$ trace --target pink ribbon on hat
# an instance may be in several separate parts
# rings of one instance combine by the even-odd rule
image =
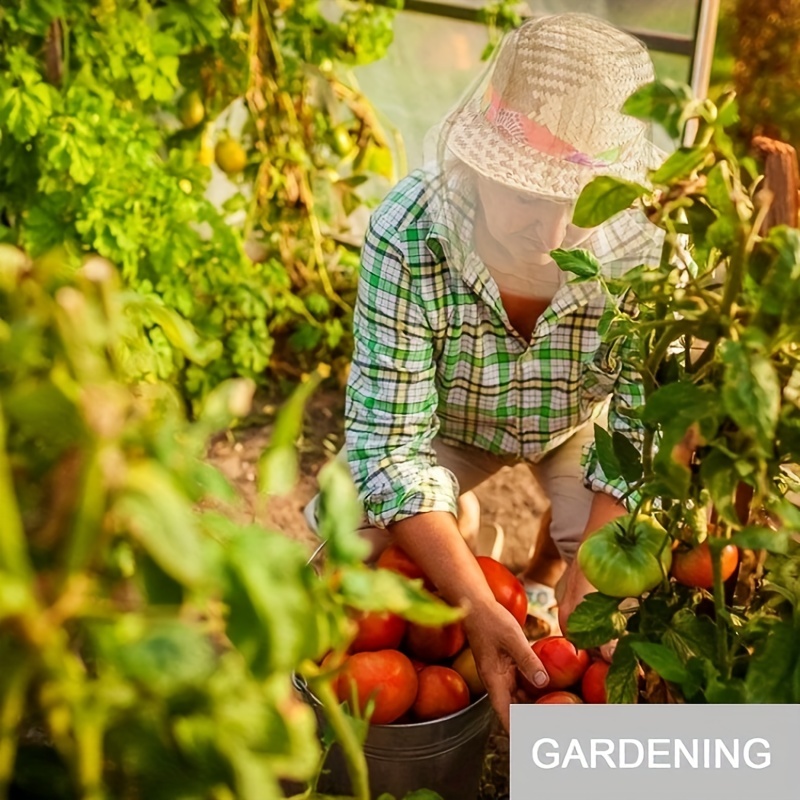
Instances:
[[[541,153],[573,163],[595,168],[605,167],[614,162],[620,153],[618,147],[593,157],[583,153],[567,142],[557,137],[544,126],[506,105],[493,87],[489,86],[485,98],[487,102],[484,115],[497,129],[510,138],[526,144]]]

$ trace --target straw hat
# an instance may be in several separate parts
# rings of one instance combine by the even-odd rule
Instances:
[[[589,180],[602,173],[640,181],[646,179],[647,169],[658,164],[658,151],[652,144],[648,125],[620,111],[625,100],[633,91],[654,79],[653,65],[644,44],[592,15],[568,13],[528,21],[505,38],[483,83],[445,121],[442,131],[446,151],[482,175],[510,187],[552,197],[574,199]]]

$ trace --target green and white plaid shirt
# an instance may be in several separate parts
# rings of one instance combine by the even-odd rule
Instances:
[[[512,328],[493,280],[476,254],[457,273],[446,261],[440,235],[430,216],[428,175],[419,170],[401,181],[372,215],[363,250],[358,296],[354,317],[355,347],[346,398],[346,446],[349,464],[370,523],[383,527],[421,512],[440,510],[455,513],[458,487],[453,474],[437,464],[431,443],[436,435],[448,443],[469,446],[535,463],[574,433],[610,395],[609,426],[640,442],[642,430],[620,410],[639,407],[644,399],[638,374],[627,364],[623,349],[601,344],[596,328],[607,302],[596,282],[563,285],[537,323],[529,343]],[[593,252],[609,275],[617,275],[660,256],[662,233],[637,211],[629,211],[596,230],[583,247]],[[621,498],[625,487],[605,478],[592,447],[584,454],[585,486]],[[472,213],[464,213],[459,235],[471,242]]]

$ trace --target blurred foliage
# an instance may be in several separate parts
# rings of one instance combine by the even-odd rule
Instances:
[[[363,567],[363,544],[354,532],[360,510],[346,468],[334,463],[319,476],[330,556],[317,575],[302,544],[256,525],[236,525],[218,512],[197,510],[201,501],[216,497],[232,503],[235,494],[222,475],[202,461],[209,436],[249,411],[254,385],[246,379],[224,382],[207,395],[193,423],[186,420],[180,395],[163,383],[130,385],[124,346],[136,324],[125,309],[142,304],[140,296],[119,290],[119,276],[107,261],[94,255],[72,271],[47,258],[33,261],[11,245],[0,245],[0,797],[176,800],[259,800],[282,797],[279,779],[313,782],[322,762],[315,715],[293,690],[292,673],[303,674],[314,686],[357,774],[365,770],[358,730],[351,730],[330,690],[330,676],[315,665],[328,650],[344,651],[353,633],[345,608],[388,607],[410,618],[447,622],[455,612],[398,575]],[[275,440],[284,445],[298,437],[301,417],[289,412],[276,425]],[[283,463],[298,458],[284,447]]]
[[[300,375],[322,361],[342,367],[350,351],[350,314],[358,258],[347,219],[396,177],[390,144],[369,103],[348,80],[349,68],[381,57],[391,41],[392,10],[355,0],[321,4],[318,0],[78,0],[0,1],[0,241],[19,245],[36,259],[55,250],[55,259],[78,267],[84,254],[94,251],[120,267],[125,284],[175,311],[197,328],[199,353],[178,351],[150,305],[132,309],[144,330],[127,348],[128,370],[146,379],[178,381],[186,397],[200,399],[224,378],[242,375],[263,382],[268,373]],[[207,198],[221,192],[230,195],[222,207]]]
[[[722,0],[718,36],[711,83],[717,93],[731,87],[737,91],[740,117],[739,125],[731,132],[739,139],[741,147],[746,148],[754,135],[764,135],[784,141],[796,147],[800,146],[800,2],[796,0]]]

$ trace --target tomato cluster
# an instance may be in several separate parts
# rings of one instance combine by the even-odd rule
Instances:
[[[684,543],[673,545],[667,532],[653,516],[639,514],[632,524],[627,520],[614,520],[593,533],[579,547],[577,559],[583,574],[598,591],[613,597],[637,597],[652,590],[664,581],[665,576],[669,575],[678,583],[693,588],[712,589],[714,582],[711,547],[708,539],[697,545],[691,547]],[[733,575],[739,563],[739,551],[735,545],[716,542],[721,547],[721,577],[724,582]]]
[[[610,664],[602,660],[592,660],[587,651],[578,649],[563,636],[551,636],[534,642],[532,646],[533,651],[541,661],[550,678],[549,684],[541,690],[537,688],[521,675],[519,682],[535,704],[543,704],[606,703],[605,679]]]
[[[341,702],[357,702],[362,715],[372,701],[371,723],[376,724],[406,723],[435,720],[462,710],[485,692],[461,622],[432,627],[407,622],[399,616],[386,612],[354,612],[350,615],[358,628],[344,659],[339,665],[323,661],[323,666],[339,666],[333,687]],[[478,557],[477,561],[497,601],[508,610],[521,626],[527,617],[527,597],[521,582],[502,564],[488,557]],[[377,566],[422,581],[430,591],[436,589],[418,566],[398,545],[390,545],[378,559]]]

